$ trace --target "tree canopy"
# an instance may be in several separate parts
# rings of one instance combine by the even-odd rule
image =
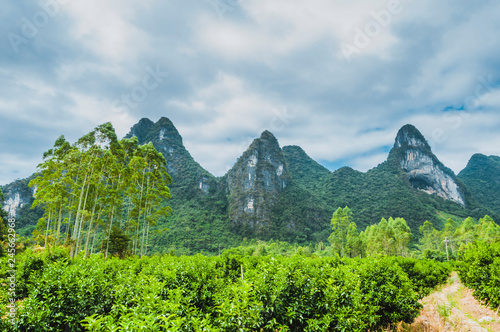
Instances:
[[[82,251],[87,255],[96,250],[96,240],[101,242],[101,251],[107,255],[110,248],[110,241],[103,241],[110,238],[114,227],[123,229],[126,235],[132,239],[132,254],[144,255],[147,251],[150,226],[155,225],[159,218],[167,216],[172,210],[165,204],[158,204],[171,197],[168,186],[171,182],[163,155],[156,150],[151,143],[140,146],[136,138],[118,140],[111,124],[106,122],[82,137],[72,145],[62,136],[57,139],[53,148],[44,153],[44,160],[38,167],[39,175],[28,184],[36,190],[33,208],[40,205],[44,207],[45,213],[38,223],[33,237],[45,246],[66,243],[70,245],[72,257]]]

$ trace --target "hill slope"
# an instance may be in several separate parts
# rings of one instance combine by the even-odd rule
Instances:
[[[476,154],[472,156],[467,165],[458,175],[459,179],[466,185],[476,200],[493,211],[496,215],[500,215],[500,157],[496,156],[487,156],[480,154]]]
[[[170,120],[164,117],[155,123],[148,119],[142,119],[132,127],[126,138],[136,136],[140,144],[151,142],[165,157],[168,171],[173,181],[170,186],[172,199],[163,203],[172,206],[173,212],[169,217],[161,220],[152,229],[151,242],[154,251],[163,252],[174,250],[178,253],[213,252],[239,244],[243,238],[268,240],[273,239],[299,243],[326,242],[330,232],[330,221],[333,211],[339,207],[349,206],[354,213],[354,220],[360,230],[385,218],[404,217],[417,237],[418,228],[427,219],[440,229],[448,214],[462,219],[468,216],[479,218],[488,214],[498,221],[500,167],[498,157],[474,156],[459,178],[439,161],[419,131],[411,125],[403,126],[397,134],[394,145],[386,161],[365,173],[347,167],[331,172],[312,159],[298,146],[281,147],[272,133],[266,131],[251,144],[225,176],[216,178],[196,162],[184,146],[180,134]],[[34,228],[42,211],[31,211],[32,192],[27,179],[18,181],[3,188],[9,208],[17,210],[26,234]]]
[[[399,131],[387,161],[364,173],[345,167],[335,171],[325,183],[326,200],[330,206],[349,206],[354,212],[354,216],[359,228],[363,228],[378,221],[382,218],[397,217],[405,218],[414,235],[418,235],[418,228],[427,219],[440,229],[443,221],[438,214],[442,211],[463,218],[470,216],[479,218],[489,212],[473,199],[466,187],[457,179],[453,172],[444,166],[431,151],[425,139],[417,129],[410,125],[406,125]]]

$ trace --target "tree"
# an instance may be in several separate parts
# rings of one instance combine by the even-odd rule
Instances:
[[[346,248],[347,255],[350,257],[363,256],[364,254],[364,245],[359,233],[358,233],[356,224],[353,222],[351,222],[348,227],[347,235]]]
[[[425,221],[423,225],[419,227],[419,230],[422,236],[420,240],[420,244],[419,246],[422,251],[427,250],[438,250],[437,240],[438,241],[440,241],[440,237],[435,234],[439,232],[434,228],[433,224],[428,221]]]
[[[392,217],[388,220],[383,217],[379,223],[369,226],[361,236],[366,246],[366,253],[369,255],[386,255],[407,256],[409,249],[409,243],[411,242],[412,238],[411,230],[403,218],[399,218],[393,219]]]
[[[490,243],[494,243],[500,241],[500,226],[490,217],[487,215],[480,219],[477,228],[478,237],[484,241]]]
[[[457,226],[454,220],[450,218],[448,218],[445,224],[443,229],[441,230],[441,234],[440,238],[443,245],[441,245],[442,251],[448,252],[447,257],[453,256],[456,251],[457,247],[457,241],[456,234]]]
[[[446,260],[446,255],[441,249],[444,243],[442,241],[441,237],[441,233],[437,230],[434,227],[429,221],[425,221],[423,225],[418,228],[422,236],[420,240],[419,247],[424,257],[428,259],[433,259],[437,260],[442,261]]]
[[[150,226],[155,224],[158,219],[170,213],[171,209],[163,203],[170,198],[169,184],[171,179],[166,169],[166,162],[162,154],[155,149],[152,143],[139,147],[137,138],[117,140],[114,129],[110,123],[104,123],[82,137],[72,146],[62,136],[57,139],[52,149],[44,153],[44,161],[38,167],[40,175],[31,181],[29,185],[37,189],[32,207],[39,206],[44,208],[45,214],[40,220],[34,233],[38,241],[46,246],[53,244],[57,245],[63,236],[67,237],[65,243],[71,247],[71,256],[75,257],[82,250],[86,255],[94,251],[95,239],[99,237],[106,257],[112,241],[109,241],[115,226],[119,229],[125,228],[125,234],[133,240],[134,254],[146,255]]]
[[[109,236],[107,243],[108,250],[110,255],[117,255],[121,258],[124,258],[128,250],[130,239],[124,231],[120,228],[116,226],[113,226],[111,233]]]
[[[464,220],[460,226],[456,231],[458,239],[459,240],[461,244],[466,245],[473,242],[476,238],[477,236],[476,231],[476,227],[477,223],[476,222],[473,218],[469,217]]]
[[[339,207],[333,214],[331,221],[332,231],[331,235],[329,236],[329,240],[332,246],[337,253],[342,257],[346,256],[347,243],[349,231],[349,226],[352,221],[352,212],[347,206],[343,209]]]
[[[394,237],[393,245],[394,243],[394,249],[393,253],[396,255],[407,256],[409,249],[409,245],[412,239],[412,235],[411,230],[407,224],[406,220],[402,218],[398,218],[394,219],[390,218],[389,220],[389,224],[392,229],[392,233]]]

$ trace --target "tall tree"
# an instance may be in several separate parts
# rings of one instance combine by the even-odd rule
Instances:
[[[331,220],[332,232],[330,236],[329,235],[329,240],[333,247],[336,252],[342,257],[346,257],[347,242],[349,230],[349,226],[352,221],[352,212],[347,206],[344,208],[339,208],[334,212]]]
[[[423,225],[419,227],[419,230],[422,236],[420,240],[420,244],[419,246],[422,251],[427,250],[438,250],[439,246],[438,244],[440,240],[439,234],[436,232],[438,232],[434,227],[432,223],[428,221],[425,221]]]
[[[358,233],[356,224],[353,222],[351,222],[348,227],[347,235],[346,248],[346,253],[349,257],[353,258],[351,257],[363,256],[365,251],[364,249],[364,245],[359,233]]]
[[[389,224],[391,228],[394,239],[393,243],[394,247],[393,254],[403,256],[407,256],[409,252],[409,245],[412,239],[412,235],[411,230],[407,224],[406,220],[402,218],[398,218],[394,219],[390,218],[389,220]]]
[[[112,233],[119,234],[118,229],[124,228],[127,237],[131,232],[134,236],[134,253],[143,255],[147,253],[149,231],[159,218],[167,215],[172,210],[163,202],[171,197],[168,185],[172,181],[166,170],[166,162],[162,154],[157,151],[152,144],[139,147],[137,138],[118,140],[111,123],[104,123],[79,139],[75,144],[71,145],[62,137],[57,140],[53,148],[44,154],[44,162],[38,166],[40,175],[29,183],[36,191],[34,206],[44,206],[45,214],[34,233],[39,241],[47,246],[51,243],[58,244],[64,227],[68,246],[70,245],[72,258],[82,251],[87,255],[92,252],[97,238],[102,240],[103,250],[107,256]],[[97,236],[98,229],[103,233]]]
[[[370,225],[361,235],[366,247],[366,253],[371,256],[382,255],[386,255],[407,256],[409,251],[409,243],[411,242],[412,238],[411,230],[403,218],[399,218],[393,219],[392,217],[388,220],[383,217],[378,224]]]

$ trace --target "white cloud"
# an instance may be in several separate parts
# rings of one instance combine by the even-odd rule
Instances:
[[[81,42],[82,46],[94,52],[97,56],[101,56],[103,60],[112,62],[131,61],[136,60],[138,56],[151,50],[151,37],[134,24],[134,21],[145,5],[151,1],[137,2],[129,1],[109,0],[105,2],[96,0],[89,0],[85,1],[73,1],[67,5],[66,9],[76,23],[71,30],[72,36]]]
[[[341,42],[353,43],[356,31],[376,21],[374,14],[388,9],[390,0],[331,1],[327,0],[263,0],[241,1],[239,6],[220,17],[207,2],[199,0],[188,2],[150,0],[140,1],[69,1],[41,32],[20,47],[20,54],[14,54],[7,39],[0,40],[0,152],[11,160],[2,173],[30,175],[35,169],[34,154],[40,156],[61,133],[74,140],[104,121],[112,121],[120,137],[143,116],[155,121],[162,116],[168,116],[180,131],[186,146],[200,164],[220,176],[264,129],[272,130],[282,145],[300,145],[312,158],[337,165],[340,159],[361,171],[379,164],[401,125],[412,123],[427,137],[438,157],[458,173],[473,152],[499,155],[500,108],[500,41],[498,37],[500,4],[490,0],[472,4],[463,0],[423,1],[400,0],[402,13],[391,15],[389,23],[348,63],[340,51]],[[140,84],[147,72],[144,68],[158,66],[172,73],[134,109],[117,105],[116,100]],[[18,0],[0,14],[0,33],[22,32],[21,17],[30,17],[41,7],[26,0]],[[481,77],[491,79],[491,89],[481,88]],[[0,183],[12,180],[8,175],[1,175]],[[451,111],[465,107],[465,111]]]

